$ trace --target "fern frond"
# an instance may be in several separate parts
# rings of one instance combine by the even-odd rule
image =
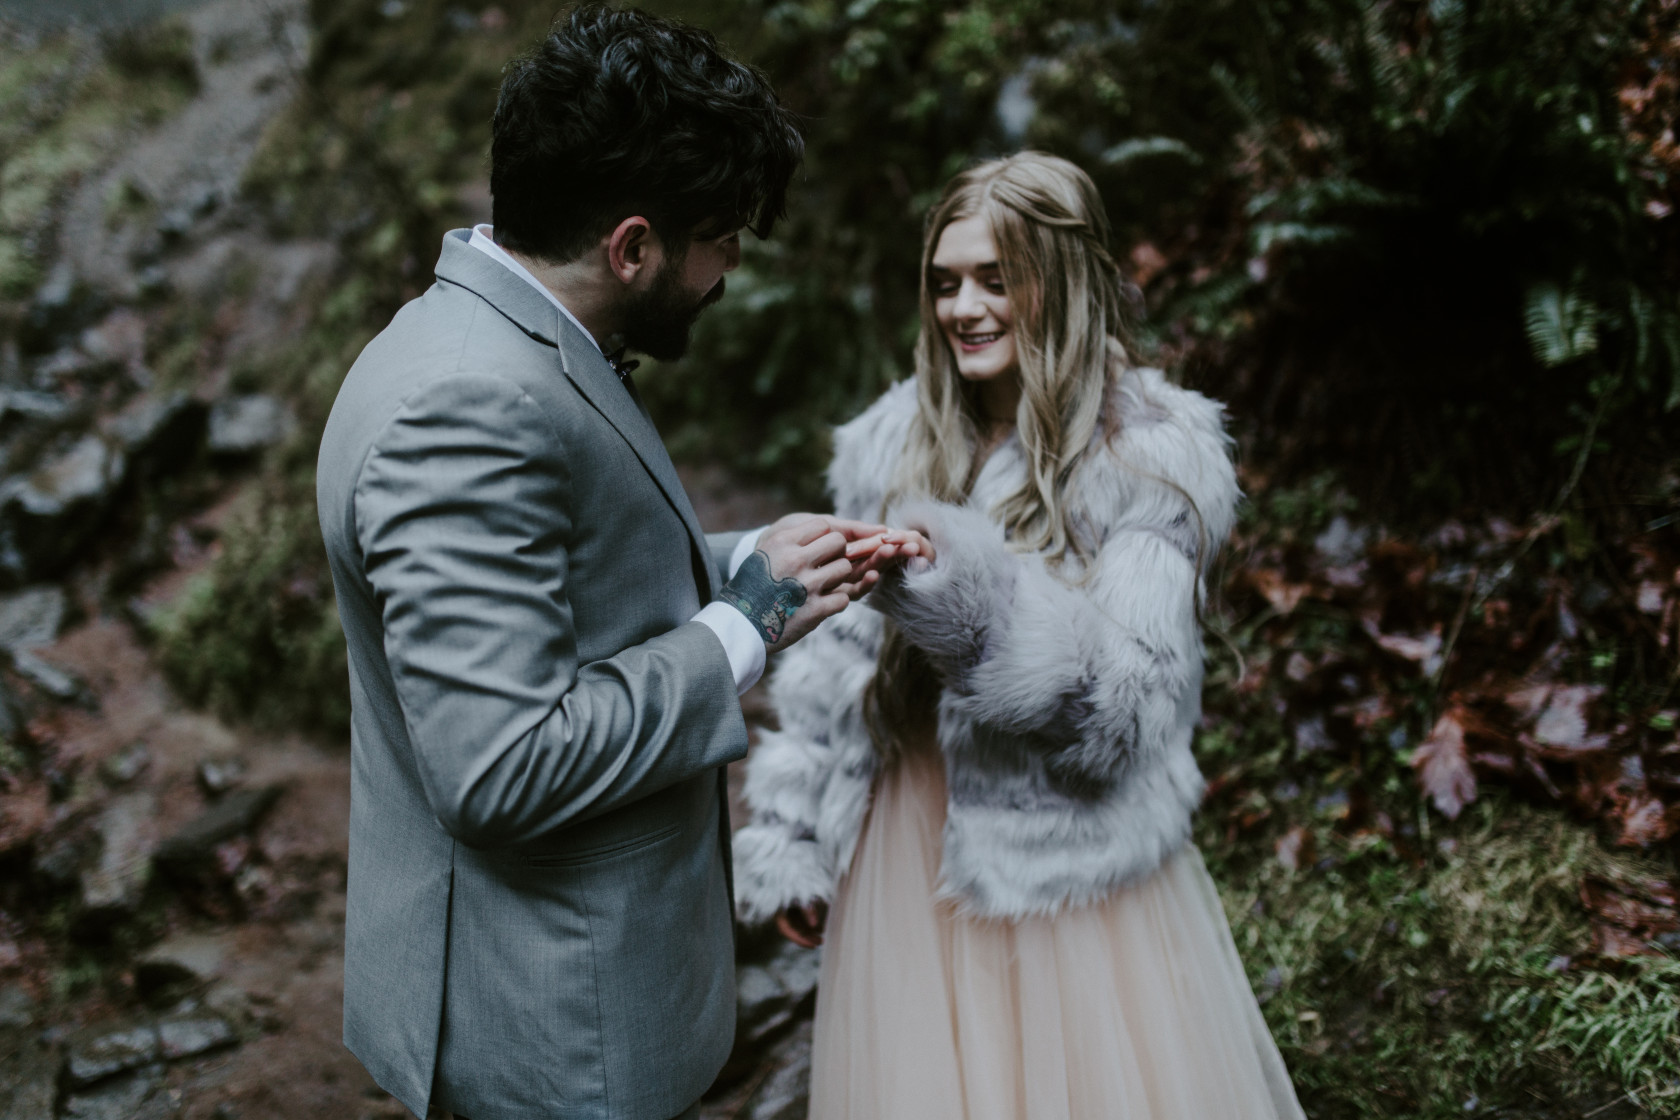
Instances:
[[[1534,356],[1545,366],[1556,367],[1586,356],[1598,349],[1598,325],[1600,313],[1596,305],[1575,290],[1564,291],[1551,282],[1531,286],[1525,300],[1524,318],[1527,336]]]
[[[1177,156],[1195,165],[1203,163],[1202,157],[1183,141],[1163,136],[1133,138],[1119,142],[1106,150],[1100,157],[1103,163],[1117,166],[1148,157],[1167,155]]]

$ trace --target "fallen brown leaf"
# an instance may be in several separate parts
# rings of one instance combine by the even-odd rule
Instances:
[[[1439,718],[1429,736],[1413,753],[1411,761],[1422,788],[1442,813],[1450,819],[1456,819],[1465,805],[1475,800],[1477,792],[1476,778],[1470,765],[1465,738],[1465,726],[1475,718],[1461,705],[1455,704]]]
[[[1553,688],[1534,726],[1534,737],[1541,744],[1566,752],[1594,751],[1603,749],[1610,744],[1609,735],[1589,735],[1586,708],[1605,691],[1601,686],[1573,685]]]
[[[48,822],[50,812],[48,791],[43,784],[34,784],[0,797],[0,854],[5,854],[34,841]]]
[[[1440,667],[1443,642],[1438,623],[1431,631],[1419,636],[1384,633],[1379,629],[1375,617],[1367,616],[1362,622],[1362,627],[1380,648],[1405,660],[1418,664],[1425,676],[1433,676]]]
[[[1680,805],[1667,805],[1647,789],[1638,791],[1621,801],[1613,811],[1621,827],[1617,840],[1618,845],[1646,847],[1669,839],[1680,831]]]
[[[1261,568],[1250,570],[1247,574],[1248,581],[1280,615],[1287,615],[1293,612],[1302,600],[1314,591],[1310,584],[1290,582],[1279,572],[1272,569]]]
[[[1591,952],[1609,958],[1623,958],[1651,954],[1652,950],[1645,940],[1619,926],[1595,919],[1591,924],[1592,935]]]
[[[1618,883],[1596,876],[1586,876],[1580,886],[1580,900],[1591,914],[1595,952],[1608,957],[1622,957],[1652,953],[1649,942],[1659,935],[1680,929],[1680,915],[1674,908],[1676,891],[1673,883],[1663,880],[1648,880]]]

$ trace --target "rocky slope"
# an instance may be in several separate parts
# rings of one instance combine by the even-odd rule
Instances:
[[[10,262],[0,326],[0,1120],[401,1116],[339,1043],[348,778],[346,743],[331,734],[260,730],[190,709],[170,690],[158,668],[153,623],[218,555],[227,518],[253,500],[264,455],[307,436],[286,399],[253,390],[245,373],[301,334],[342,264],[333,237],[276,234],[271,210],[247,191],[253,158],[296,96],[309,42],[301,4],[219,0],[153,27],[40,35],[9,28],[0,57],[0,94],[32,108],[32,126],[0,137],[0,263]],[[712,1116],[802,1116],[802,1072],[815,979],[815,957],[759,939],[744,943],[741,1044],[707,1111]],[[702,471],[690,479],[710,522],[745,524],[777,509]],[[123,99],[149,100],[147,111],[111,112]]]

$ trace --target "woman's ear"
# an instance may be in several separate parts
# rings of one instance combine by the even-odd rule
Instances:
[[[658,237],[645,217],[633,215],[621,221],[607,236],[606,245],[610,271],[625,285],[633,285],[641,274],[652,275],[656,273],[661,246]]]

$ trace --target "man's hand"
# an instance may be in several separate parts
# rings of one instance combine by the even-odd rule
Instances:
[[[780,933],[795,944],[807,949],[816,948],[822,944],[828,906],[826,902],[818,900],[801,906],[784,908],[776,913],[775,922]]]
[[[826,618],[838,613],[865,590],[848,554],[848,545],[880,537],[887,532],[884,526],[808,514],[792,514],[774,523],[761,534],[757,548],[743,563],[718,597],[737,608],[758,630],[770,653],[792,645]]]

